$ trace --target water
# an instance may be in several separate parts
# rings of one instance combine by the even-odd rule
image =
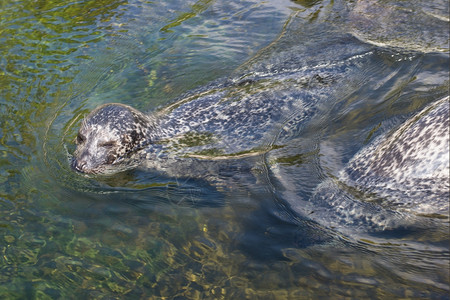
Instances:
[[[295,203],[308,200],[318,184],[337,174],[357,151],[376,137],[398,125],[428,103],[448,94],[448,5],[447,1],[381,1],[172,1],[104,1],[3,1],[0,5],[0,298],[177,298],[274,299],[324,297],[345,298],[449,298],[449,251],[448,220],[442,220],[440,229],[398,233],[383,232],[370,238],[334,231],[297,213]],[[109,177],[84,177],[71,171],[68,160],[74,149],[73,141],[83,116],[101,103],[121,102],[145,111],[152,111],[170,103],[190,90],[205,91],[213,81],[239,83],[233,92],[245,96],[274,89],[283,89],[292,81],[317,93],[315,113],[307,122],[296,122],[295,114],[285,119],[285,129],[273,134],[272,145],[282,146],[247,160],[225,163],[227,172],[212,184],[208,179],[166,176],[147,170],[136,170]],[[262,83],[248,87],[244,82]]]

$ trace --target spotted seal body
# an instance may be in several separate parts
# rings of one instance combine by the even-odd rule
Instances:
[[[449,96],[429,105],[393,131],[376,139],[369,145],[356,154],[339,174],[338,178],[327,180],[318,186],[310,201],[313,207],[309,212],[305,209],[296,207],[314,220],[329,227],[335,228],[342,232],[376,232],[389,229],[414,227],[424,228],[441,225],[430,225],[436,221],[448,222],[449,214],[450,171],[449,162]]]
[[[448,215],[449,185],[449,102],[447,97],[428,106],[411,118],[387,137],[381,137],[368,147],[359,152],[350,162],[342,174],[342,179],[346,182],[354,182],[354,185],[365,187],[365,192],[375,194],[379,197],[385,199],[383,205],[406,211],[411,210],[420,214],[431,214],[436,213],[444,215]],[[402,200],[410,199],[406,202]]]
[[[88,174],[111,173],[138,166],[163,172],[167,175],[179,177],[203,177],[217,173],[217,164],[198,165],[207,161],[214,162],[252,157],[272,149],[275,138],[283,127],[290,124],[302,124],[314,114],[316,102],[330,93],[329,74],[315,70],[311,75],[307,69],[303,74],[299,71],[265,75],[257,78],[211,86],[182,98],[174,103],[149,115],[144,114],[129,106],[118,104],[106,104],[92,111],[84,120],[79,131],[76,150],[73,155],[72,166],[77,171]],[[266,76],[271,76],[268,83]]]
[[[129,106],[118,104],[106,104],[92,111],[83,121],[76,140],[77,148],[73,156],[72,167],[79,172],[90,174],[110,174],[139,166],[163,172],[167,175],[181,177],[202,177],[213,174],[217,169],[205,170],[205,165],[199,168],[198,162],[231,160],[255,156],[271,149],[272,136],[287,117],[294,118],[300,122],[309,118],[313,110],[312,106],[313,100],[308,103],[303,100],[304,97],[272,99],[267,99],[267,93],[238,101],[223,101],[223,91],[217,91],[210,95],[206,95],[182,104],[178,103],[152,115],[145,115]],[[210,164],[207,168],[211,168],[214,164]]]
[[[360,71],[360,66],[369,64],[374,53],[368,46],[357,43],[349,52],[348,43],[354,39],[349,37],[333,45],[333,54],[338,49],[344,49],[346,54],[320,63],[313,61],[308,65],[299,65],[300,58],[292,56],[292,51],[277,52],[264,58],[264,63],[250,64],[242,70],[243,74],[224,80],[219,80],[190,93],[171,104],[147,115],[127,106],[112,104],[99,107],[90,113],[82,124],[72,163],[73,168],[83,173],[111,173],[124,170],[138,165],[153,170],[161,171],[170,176],[183,177],[205,177],[204,166],[198,167],[198,162],[238,159],[254,156],[284,145],[275,145],[281,135],[286,142],[291,134],[296,134],[317,111],[317,103],[333,98],[340,86],[346,86]],[[213,169],[207,173],[214,174],[216,166],[211,162],[207,167]],[[132,127],[136,118],[140,120],[135,131]],[[125,137],[131,133],[137,136]],[[280,56],[287,58],[280,61]]]

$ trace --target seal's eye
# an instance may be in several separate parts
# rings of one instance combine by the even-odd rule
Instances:
[[[99,143],[99,146],[102,147],[106,148],[110,148],[116,145],[116,142],[114,141],[107,141],[105,142]]]
[[[85,141],[85,137],[79,133],[78,134],[76,140],[77,144],[81,144]]]

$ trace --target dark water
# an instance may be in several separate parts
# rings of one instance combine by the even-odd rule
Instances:
[[[337,174],[355,153],[374,138],[398,125],[428,103],[449,93],[448,1],[162,1],[2,1],[0,7],[0,298],[16,299],[103,298],[271,299],[325,298],[449,298],[449,219],[441,221],[441,228],[431,231],[425,229],[398,235],[382,233],[372,239],[337,232],[296,213],[291,207],[296,200],[307,201],[319,183]],[[82,117],[99,104],[110,102],[126,103],[144,111],[156,110],[193,89],[203,90],[214,80],[240,82],[238,93],[248,95],[255,92],[244,83],[257,80],[264,83],[255,88],[271,90],[290,82],[306,82],[305,86],[319,84],[315,115],[306,123],[297,123],[294,116],[274,138],[283,147],[251,159],[251,170],[240,169],[239,162],[230,164],[228,176],[234,179],[221,184],[212,184],[204,178],[166,177],[143,170],[134,170],[107,178],[83,177],[69,169],[69,158],[74,149],[73,142]]]

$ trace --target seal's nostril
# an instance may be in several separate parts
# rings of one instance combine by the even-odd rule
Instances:
[[[72,162],[71,167],[75,170],[79,172],[84,172],[83,170],[86,165],[86,162],[84,161],[80,161],[76,159],[73,159]]]

